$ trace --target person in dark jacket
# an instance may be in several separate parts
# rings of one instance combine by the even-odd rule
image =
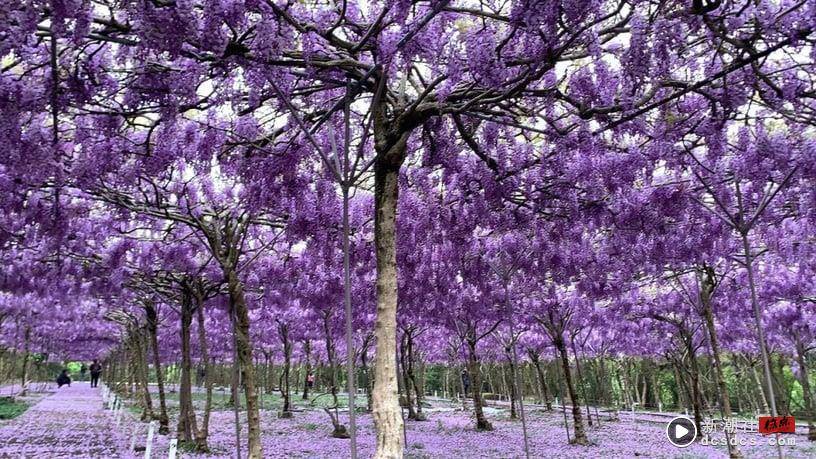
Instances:
[[[466,370],[462,370],[461,377],[461,378],[464,391],[463,397],[466,398],[470,390],[470,378],[469,374]]]
[[[58,385],[59,389],[60,388],[64,385],[68,385],[70,387],[71,382],[71,378],[68,374],[68,370],[67,369],[63,369],[61,373],[57,378],[56,381]]]
[[[95,359],[90,367],[91,379],[91,387],[98,387],[99,379],[102,371],[102,367],[100,363]]]

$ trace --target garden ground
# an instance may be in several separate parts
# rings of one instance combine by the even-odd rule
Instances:
[[[112,413],[104,409],[101,393],[81,381],[58,390],[50,388],[51,393],[41,398],[22,415],[10,421],[0,421],[0,457],[142,457],[143,453],[128,453],[134,431],[137,444],[144,445],[146,429],[130,412],[118,427]],[[603,421],[588,430],[592,446],[568,446],[561,411],[546,412],[531,406],[527,410],[531,457],[683,457],[727,457],[724,449],[696,444],[686,449],[674,448],[666,439],[664,422],[649,413],[639,414],[633,422],[628,413],[621,414],[619,421]],[[406,422],[407,458],[502,458],[523,457],[522,423],[511,419],[503,406],[487,408],[495,428],[494,432],[475,432],[471,413],[448,401],[434,400],[426,410],[430,420],[424,422],[410,421]],[[269,396],[268,410],[262,410],[263,443],[266,458],[309,458],[348,457],[349,441],[330,438],[331,426],[327,415],[319,408],[299,401],[294,419],[278,419],[275,411],[276,397]],[[209,457],[230,457],[234,447],[234,412],[224,405],[212,413],[210,441],[212,453]],[[374,450],[375,433],[370,415],[360,414],[358,420],[360,457],[370,457]],[[805,435],[796,435],[797,446],[784,448],[785,457],[816,457],[816,446],[807,441]],[[775,457],[775,450],[767,445],[767,438],[755,436],[760,446],[742,449],[747,457]],[[156,436],[154,457],[167,457],[169,437]],[[176,413],[171,395],[171,416]],[[243,429],[242,440],[247,437]]]

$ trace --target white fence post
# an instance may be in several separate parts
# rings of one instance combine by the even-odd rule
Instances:
[[[140,426],[137,422],[134,426],[131,439],[130,447],[129,451],[131,452],[135,451],[136,444],[137,438],[140,430]]]
[[[171,439],[169,447],[168,459],[176,459],[177,453],[177,444],[178,440],[174,438],[175,439]]]
[[[151,421],[148,428],[147,438],[146,441],[144,459],[151,459],[151,453],[154,434],[155,429],[156,421]]]
[[[114,417],[115,423],[118,427],[120,425],[123,413],[124,407],[124,405],[120,399],[117,403],[114,409]]]

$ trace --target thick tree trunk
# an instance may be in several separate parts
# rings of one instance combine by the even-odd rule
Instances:
[[[236,341],[239,369],[241,373],[245,392],[248,428],[248,459],[258,459],[262,457],[259,409],[256,388],[255,370],[252,357],[252,347],[250,339],[250,330],[249,313],[245,299],[243,287],[234,270],[227,271],[228,290],[235,316],[234,332],[236,337]]]
[[[377,444],[375,458],[380,459],[402,458],[404,448],[403,423],[399,404],[396,369],[397,290],[396,235],[396,217],[398,198],[398,185],[399,167],[405,155],[405,138],[396,147],[402,151],[385,153],[389,156],[398,158],[380,157],[375,166],[375,239],[377,266],[376,293],[377,299],[377,312],[375,324],[376,350],[374,376],[373,405],[374,421],[377,431]],[[385,154],[378,150],[378,156]]]
[[[568,356],[565,344],[562,339],[556,339],[554,344],[560,355],[564,377],[570,399],[572,403],[572,412],[574,424],[574,435],[573,444],[585,445],[589,444],[585,431],[582,419],[581,407],[576,393],[570,368]],[[562,403],[567,403],[564,399]]]
[[[144,308],[146,315],[150,344],[152,351],[153,362],[156,373],[157,382],[159,397],[160,412],[158,417],[159,423],[159,433],[165,435],[169,433],[169,420],[167,412],[166,397],[164,385],[164,377],[160,354],[158,346],[158,339],[157,335],[158,323],[157,311],[152,303],[147,303]]]

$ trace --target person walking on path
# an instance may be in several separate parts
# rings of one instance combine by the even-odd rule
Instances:
[[[71,383],[71,379],[69,375],[68,376],[68,371],[67,369],[63,369],[60,375],[57,377],[56,382],[58,384],[58,388],[60,388],[64,385],[66,385],[70,387]]]
[[[99,379],[102,371],[102,367],[100,363],[95,359],[90,367],[91,377],[91,387],[98,387]]]

